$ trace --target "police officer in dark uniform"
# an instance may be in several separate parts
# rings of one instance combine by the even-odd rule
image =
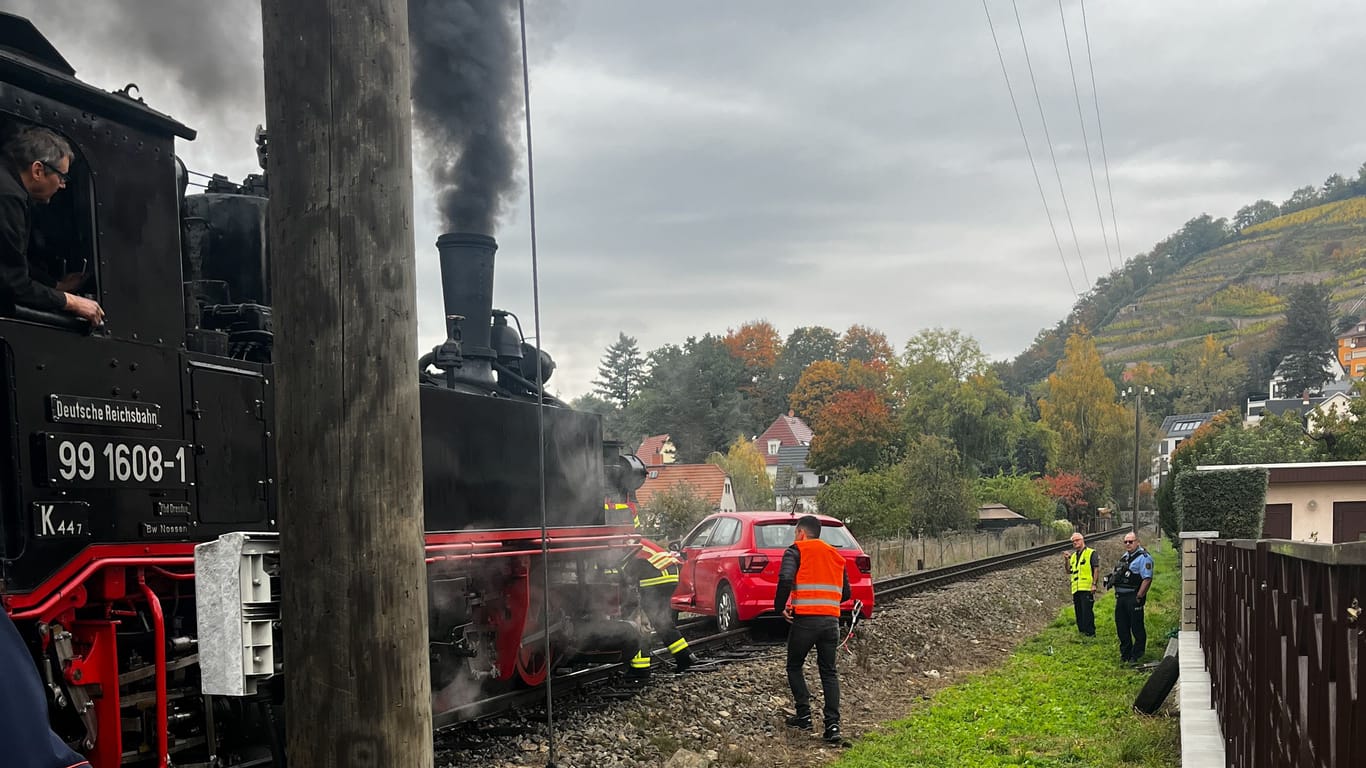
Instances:
[[[1146,651],[1146,634],[1144,607],[1154,572],[1154,560],[1141,545],[1135,532],[1129,532],[1124,535],[1125,552],[1113,571],[1106,579],[1107,585],[1115,589],[1116,597],[1115,620],[1121,663],[1139,663]]]

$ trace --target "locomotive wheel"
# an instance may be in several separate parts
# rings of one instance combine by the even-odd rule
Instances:
[[[530,635],[536,639],[522,643],[517,655],[516,666],[517,673],[524,683],[533,687],[539,686],[545,682],[550,665],[546,651],[545,640],[542,631],[544,625],[542,613],[534,608],[528,613],[523,636]]]
[[[518,674],[527,685],[535,687],[544,683],[548,675],[549,664],[542,639],[532,643],[524,644],[519,652],[516,666]]]

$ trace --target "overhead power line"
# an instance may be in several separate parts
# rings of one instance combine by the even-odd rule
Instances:
[[[1117,253],[1121,266],[1124,262],[1118,229],[1114,201],[1103,134],[1095,75],[1085,9],[1085,0],[1080,0],[1088,63],[1090,73],[1097,124],[1098,135],[1103,162],[1106,182],[1112,217],[1112,230],[1115,236]]]
[[[1066,198],[1065,191],[1056,157],[1051,140],[1034,73],[1016,0],[1011,0],[1015,15],[1031,83],[1039,112],[1047,145],[1054,169],[1060,192],[1060,196],[1073,238],[1084,280],[1089,290],[1090,282],[1080,247],[1069,205]]]
[[[1079,296],[1071,276],[1041,182],[1016,100],[1014,96],[1004,59],[987,4],[987,0],[982,0],[984,10],[993,42],[996,50],[1007,89],[1038,191],[1040,195],[1051,232],[1070,288],[1075,296]]]
[[[1065,14],[1062,0],[1058,0],[1058,5],[1064,38],[1074,96],[1078,114],[1090,178],[1107,259],[1107,263],[1111,271],[1116,268],[1109,248],[1108,239],[1095,176],[1093,160],[1089,148],[1089,140],[1087,134],[1084,115],[1080,98],[1072,55],[1070,48],[1070,37],[1068,33]]]

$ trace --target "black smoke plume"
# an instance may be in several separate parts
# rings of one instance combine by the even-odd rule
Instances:
[[[445,230],[493,234],[499,217],[515,188],[516,150],[514,121],[521,116],[519,35],[516,28],[517,10],[516,0],[409,0],[409,25],[413,62],[413,105],[415,122],[434,154],[430,170],[437,189],[439,210]]]

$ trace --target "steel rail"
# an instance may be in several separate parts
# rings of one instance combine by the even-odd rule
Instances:
[[[1055,542],[1001,555],[878,580],[873,583],[875,596],[879,598],[897,596],[914,591],[939,587],[955,581],[973,578],[997,570],[1032,561],[1048,555],[1067,551],[1071,549],[1070,541]],[[1105,540],[1131,531],[1131,527],[1125,526],[1109,531],[1087,535],[1088,541]]]

